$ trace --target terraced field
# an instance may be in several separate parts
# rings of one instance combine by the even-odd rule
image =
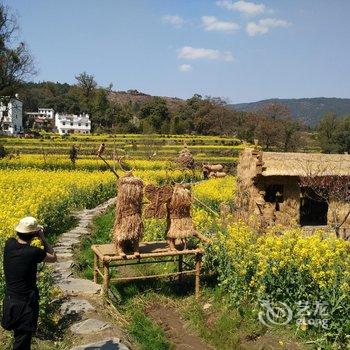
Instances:
[[[95,155],[101,142],[106,144],[106,157],[112,158],[113,154],[129,157],[133,159],[172,160],[186,144],[194,156],[196,161],[201,162],[215,162],[219,161],[229,163],[234,163],[239,151],[242,147],[241,141],[235,138],[217,137],[210,136],[178,135],[137,135],[133,134],[127,135],[90,135],[62,137],[54,134],[48,134],[36,139],[26,138],[1,138],[0,142],[6,149],[9,153],[32,154],[39,154],[44,156],[57,155],[67,155],[73,143],[77,148],[80,156],[91,156]]]

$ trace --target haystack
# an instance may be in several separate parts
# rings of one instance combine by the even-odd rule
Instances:
[[[172,186],[167,185],[159,187],[152,184],[148,184],[145,188],[145,196],[149,201],[149,202],[144,211],[145,218],[156,218],[161,219],[166,217],[167,213],[167,205],[172,197],[173,190]]]
[[[116,207],[116,217],[114,226],[113,239],[114,243],[119,244],[120,242],[124,242],[128,240],[139,240],[143,234],[143,225],[141,216],[142,214],[142,208],[143,190],[144,184],[141,179],[134,177],[132,173],[128,173],[118,181],[118,191]]]
[[[210,172],[219,172],[223,170],[223,165],[219,164],[213,164],[211,165],[209,164],[205,165],[203,165],[203,170],[205,169],[209,171]]]
[[[167,237],[173,239],[182,239],[196,234],[190,212],[192,201],[190,190],[183,185],[179,184],[175,184],[173,192],[169,206],[169,219]]]
[[[194,159],[192,154],[190,150],[189,150],[186,145],[180,152],[178,159],[178,162],[185,168],[190,169],[194,169],[195,165]]]

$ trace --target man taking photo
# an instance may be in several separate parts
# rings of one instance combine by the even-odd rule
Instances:
[[[6,288],[3,304],[3,315],[1,323],[2,327],[7,330],[14,331],[14,339],[13,350],[30,350],[32,335],[36,331],[39,312],[39,295],[37,285],[37,265],[42,262],[52,263],[57,261],[57,257],[53,249],[43,234],[43,227],[38,224],[36,219],[32,217],[24,217],[18,224],[15,229],[17,233],[17,238],[10,238],[6,241],[4,250],[3,265],[5,278]],[[44,250],[30,245],[32,240],[38,236],[44,245]]]

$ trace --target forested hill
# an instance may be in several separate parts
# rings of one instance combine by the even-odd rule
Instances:
[[[250,103],[234,104],[230,106],[239,111],[255,111],[270,103],[277,103],[282,104],[288,107],[293,117],[304,121],[306,125],[315,126],[325,113],[331,112],[338,116],[350,115],[350,99],[342,98],[327,98],[322,97],[318,98],[311,98],[289,99],[269,99]]]

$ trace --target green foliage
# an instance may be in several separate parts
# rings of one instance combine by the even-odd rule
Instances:
[[[289,111],[281,105],[274,103],[252,113],[241,112],[231,109],[224,100],[219,98],[203,97],[197,94],[185,101],[159,97],[153,97],[141,94],[129,93],[127,102],[122,99],[118,100],[118,93],[96,87],[92,76],[86,76],[78,75],[80,80],[77,86],[48,82],[26,84],[21,93],[23,97],[25,110],[35,110],[40,106],[52,107],[58,112],[80,113],[89,112],[91,116],[92,128],[95,132],[139,133],[148,134],[169,134],[234,135],[252,143],[256,137],[265,149],[275,148],[279,150],[290,151],[300,147],[300,138],[301,124],[289,118]],[[138,101],[138,95],[148,97]],[[29,128],[31,123],[27,120],[26,124]]]
[[[5,158],[7,153],[5,147],[2,145],[0,145],[0,159],[1,159]]]
[[[51,267],[45,266],[45,264],[39,274],[37,283],[39,291],[40,298],[39,303],[39,327],[44,327],[49,322],[52,315],[54,311],[52,308],[52,300],[54,296],[54,292],[53,287],[54,281]]]
[[[350,283],[348,267],[348,243],[335,237],[327,237],[321,232],[305,237],[297,230],[286,231],[283,235],[270,232],[260,236],[245,224],[238,222],[221,231],[213,240],[213,244],[206,249],[206,268],[217,272],[220,287],[227,293],[227,300],[233,305],[239,307],[247,303],[258,306],[258,300],[266,300],[270,302],[282,302],[287,304],[293,312],[294,318],[291,323],[297,331],[301,331],[295,321],[298,317],[298,303],[306,301],[311,308],[319,302],[327,302],[327,315],[322,317],[328,320],[328,329],[322,329],[320,325],[312,327],[307,333],[308,337],[318,334],[323,336],[323,345],[333,342],[340,344],[346,344],[350,331],[350,324],[348,316],[350,310],[349,287]],[[318,317],[313,313],[305,318]]]
[[[183,316],[202,338],[208,341],[217,349],[229,350],[234,349],[241,349],[240,344],[243,339],[257,338],[265,333],[264,327],[257,320],[257,311],[247,304],[238,308],[232,306],[226,299],[226,295],[219,288],[215,289],[207,288],[203,291],[203,298],[209,301],[211,308],[207,311],[203,310],[202,304],[190,298],[183,307]]]
[[[157,219],[153,218],[155,219],[148,219],[144,220],[144,231],[145,231],[143,239],[145,241],[153,241],[164,240],[166,235],[166,220],[164,219]]]
[[[81,243],[81,249],[75,253],[75,258],[78,263],[80,268],[83,272],[84,278],[92,279],[93,275],[93,269],[92,265],[93,259],[93,253],[91,249],[91,244],[104,244],[108,243],[112,241],[112,230],[114,222],[114,217],[115,207],[111,207],[107,212],[100,216],[94,219],[94,232],[97,233],[90,236],[84,236]]]
[[[146,120],[149,128],[146,133],[160,132],[164,133],[169,133],[169,128],[167,124],[169,121],[169,110],[167,106],[166,101],[162,98],[158,97],[154,97],[151,101],[145,103],[141,108],[139,112],[139,117],[143,122],[145,126],[146,124],[145,122]]]
[[[317,135],[319,143],[321,148],[324,153],[343,153],[345,152],[350,153],[350,116],[342,118],[336,118],[336,116],[332,114],[326,114],[320,122],[317,127],[318,135]]]
[[[45,202],[38,211],[39,215],[38,219],[47,227],[47,231],[50,232],[50,235],[55,235],[71,225],[72,221],[69,213],[73,210],[80,209],[84,207],[91,208],[96,206],[111,197],[115,194],[115,184],[111,183],[105,185],[101,184],[93,188],[82,190],[73,187],[70,191],[72,195],[67,199],[58,201],[54,200]]]
[[[145,314],[140,308],[136,308],[133,304],[130,311],[131,321],[127,328],[130,333],[139,344],[141,350],[167,350],[171,349],[170,345],[167,341],[164,332],[160,326],[159,326],[149,318]]]

